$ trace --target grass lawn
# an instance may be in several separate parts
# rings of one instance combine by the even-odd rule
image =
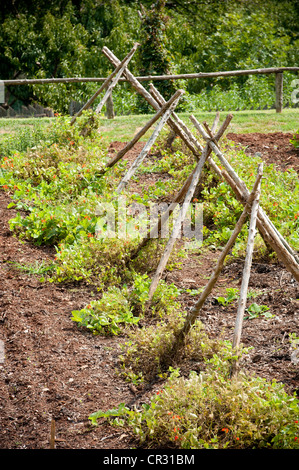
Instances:
[[[254,111],[238,111],[232,112],[234,117],[229,127],[228,132],[241,133],[260,132],[264,133],[273,132],[288,132],[295,133],[299,127],[299,109],[284,109],[282,113],[278,113],[274,110]],[[126,141],[131,140],[135,133],[141,129],[146,123],[150,119],[151,115],[137,115],[133,116],[116,116],[115,120],[110,120],[103,118],[101,129],[102,135],[110,140]],[[206,121],[211,125],[215,116],[215,112],[194,112],[193,114],[200,123]],[[179,117],[187,124],[190,129],[194,127],[189,119],[191,113],[178,113]],[[223,111],[219,114],[221,123],[229,112]],[[141,140],[147,140],[153,130],[153,128],[145,134]]]
[[[284,109],[281,115],[274,110],[266,110],[232,111],[233,118],[228,131],[236,133],[263,132],[261,133],[274,132],[288,132],[295,133],[299,127],[299,109]],[[127,116],[117,116],[112,121],[103,116],[102,120],[102,124],[99,130],[103,137],[109,141],[128,141],[145,125],[152,115],[131,115]],[[48,125],[53,118],[43,118],[5,119],[0,119],[0,138],[11,133],[15,133],[20,129],[27,127],[32,127],[37,124]],[[214,121],[215,112],[193,112],[194,115],[200,123],[206,120],[210,125]],[[189,119],[191,112],[186,113],[179,113],[179,116],[190,128],[194,128]],[[147,140],[153,131],[152,127],[142,138],[143,141]],[[229,112],[223,111],[219,114],[221,122]]]

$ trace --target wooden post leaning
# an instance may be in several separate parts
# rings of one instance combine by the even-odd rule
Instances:
[[[259,205],[257,221],[257,226],[265,242],[269,244],[278,257],[290,272],[299,283],[299,264],[297,260],[297,255],[282,236],[269,219],[260,206]],[[243,204],[245,204],[249,194],[249,192],[244,182],[238,176],[217,146],[206,133],[193,115],[189,118],[205,139],[209,144],[221,163],[225,167],[226,172],[221,171],[222,176],[229,182],[237,197]]]
[[[148,153],[150,149],[156,140],[162,129],[177,105],[179,100],[184,93],[184,90],[178,90],[167,103],[167,106],[165,112],[160,121],[156,127],[142,150],[118,185],[116,192],[119,193],[124,189],[126,185],[142,162]]]
[[[262,174],[259,167],[254,187],[248,198],[243,211],[228,241],[218,259],[215,269],[206,286],[201,294],[199,299],[187,315],[183,327],[176,335],[171,352],[162,361],[164,365],[172,362],[183,346],[185,338],[192,326],[195,322],[203,305],[210,294],[218,279],[222,270],[226,256],[228,255],[245,223],[250,212],[252,203],[254,199],[262,177]]]
[[[101,86],[96,92],[84,105],[72,119],[69,125],[73,125],[77,118],[82,115],[83,111],[89,108],[100,94],[100,93],[106,89],[106,93],[100,103],[96,109],[96,112],[99,113],[110,95],[113,89],[119,80],[125,68],[133,56],[139,45],[139,43],[136,43],[131,50],[127,56],[119,63],[115,69],[104,82]]]

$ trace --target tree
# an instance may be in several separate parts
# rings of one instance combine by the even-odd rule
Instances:
[[[158,0],[151,7],[146,9],[141,3],[139,13],[141,19],[141,23],[139,41],[142,45],[139,49],[139,71],[140,75],[165,75],[173,73],[173,64],[169,52],[166,47],[166,26],[169,19],[165,13],[165,8],[166,0]],[[168,100],[177,88],[176,84],[169,79],[164,81],[156,81],[155,84],[165,98]],[[144,102],[144,111],[148,110],[148,104]]]

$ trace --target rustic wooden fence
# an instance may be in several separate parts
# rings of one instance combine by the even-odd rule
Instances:
[[[139,82],[148,81],[174,80],[185,79],[195,79],[210,78],[227,77],[247,75],[268,74],[275,74],[275,108],[277,113],[281,113],[283,109],[283,72],[299,72],[299,67],[273,67],[271,68],[265,68],[242,70],[215,72],[206,72],[172,75],[152,75],[135,77]],[[102,77],[71,77],[67,78],[56,78],[34,79],[26,79],[4,80],[0,81],[3,86],[28,85],[40,84],[67,83],[100,82],[105,82],[106,78]],[[113,118],[114,114],[112,97],[111,97],[107,106],[110,110],[108,113],[108,117]],[[120,77],[119,82],[128,81],[125,77]]]

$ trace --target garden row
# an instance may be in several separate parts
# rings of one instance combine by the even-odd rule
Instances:
[[[12,205],[20,212],[10,222],[11,229],[21,238],[42,245],[47,244],[56,248],[55,261],[40,268],[41,281],[71,284],[90,283],[98,292],[98,300],[87,300],[85,309],[72,312],[72,318],[80,327],[101,335],[118,335],[125,340],[119,367],[123,377],[136,385],[163,380],[161,390],[149,399],[142,409],[131,409],[122,404],[114,410],[96,412],[90,418],[94,425],[99,418],[107,418],[117,425],[129,426],[143,442],[149,439],[156,445],[173,445],[184,448],[298,447],[298,399],[286,393],[282,385],[240,372],[237,377],[229,380],[231,361],[235,358],[230,342],[209,338],[202,323],[198,320],[189,332],[180,363],[166,369],[161,361],[171,346],[175,333],[182,327],[186,314],[180,301],[181,289],[161,280],[154,295],[150,310],[146,309],[152,272],[156,269],[167,239],[154,239],[132,260],[131,255],[141,241],[137,238],[108,238],[96,236],[98,224],[97,207],[102,201],[114,205],[117,213],[118,201],[115,190],[128,163],[124,159],[103,175],[102,169],[109,160],[106,143],[100,136],[98,129],[100,117],[87,112],[77,119],[76,125],[70,126],[68,118],[58,117],[47,129],[36,126],[34,130],[27,130],[17,139],[3,138],[0,145],[1,159],[0,184],[11,197]],[[158,202],[172,199],[194,168],[194,159],[189,150],[177,138],[170,148],[165,145],[167,136],[164,132],[152,150],[153,158],[145,160],[134,177],[134,183],[139,184],[141,190],[126,189],[127,204]],[[200,250],[221,249],[228,240],[243,209],[226,182],[221,182],[206,168],[203,173],[195,195],[196,202],[201,202],[203,207],[203,244]],[[282,174],[270,165],[264,168],[261,197],[263,208],[287,241],[298,251],[299,188],[297,174],[291,170]],[[259,158],[253,159],[224,139],[226,156],[248,187],[252,187]],[[248,227],[244,226],[230,256],[230,260],[245,255]],[[169,272],[190,254],[183,243],[172,254],[166,268]],[[255,243],[255,257],[274,257],[258,234]],[[190,377],[180,376],[180,367],[185,363],[189,364]],[[192,372],[192,360],[202,363],[202,373]],[[90,121],[89,134],[83,138],[81,131]],[[147,175],[155,176],[155,184],[147,184]],[[126,221],[128,226],[134,223],[133,216]],[[199,295],[199,290],[192,290],[189,295]]]

